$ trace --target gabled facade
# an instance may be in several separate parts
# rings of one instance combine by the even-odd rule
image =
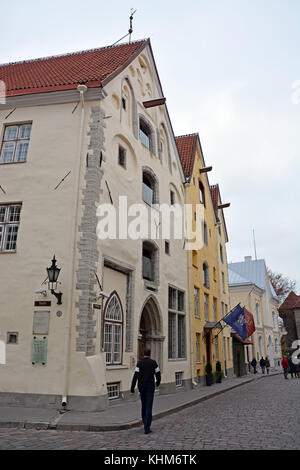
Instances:
[[[254,356],[258,362],[262,356],[269,358],[271,367],[280,366],[281,355],[280,338],[281,337],[278,319],[278,299],[269,279],[266,268],[265,261],[262,259],[253,261],[251,256],[247,256],[243,262],[232,263],[228,264],[230,297],[231,305],[233,306],[240,302],[241,306],[245,306],[254,316],[256,330],[251,337],[252,345],[246,346],[246,362],[250,363]]]
[[[150,215],[155,204],[170,203],[170,198],[183,208],[184,201],[183,184],[184,178],[167,109],[149,40],[72,54],[0,66],[0,79],[6,83],[7,103],[0,106],[1,143],[0,166],[0,299],[0,341],[6,344],[6,364],[1,365],[1,402],[52,407],[63,405],[73,409],[99,410],[107,407],[110,398],[127,397],[135,365],[145,347],[149,345],[162,370],[161,393],[174,391],[181,386],[190,386],[190,378],[187,299],[186,254],[182,247],[182,240],[171,239],[167,241],[153,235],[134,239],[118,234],[116,238],[99,239],[99,205],[108,204],[117,214],[116,227],[127,212],[120,195],[127,200],[128,209],[138,202]],[[46,268],[50,266],[53,253],[61,270],[55,292],[62,291],[62,304],[57,304],[57,300],[48,289]]]
[[[188,262],[189,306],[191,321],[191,353],[192,375],[195,381],[203,382],[206,364],[211,362],[214,372],[216,369],[216,362],[220,360],[224,372],[230,374],[232,366],[229,355],[225,355],[228,344],[220,330],[219,320],[224,316],[229,303],[228,294],[226,250],[225,245],[228,235],[224,232],[225,224],[223,215],[218,208],[218,194],[214,203],[207,173],[213,168],[206,167],[198,133],[176,137],[176,141],[186,181],[185,188],[185,202],[193,207],[195,223],[198,216],[195,208],[200,205],[202,209],[201,215],[202,219],[197,229],[202,231],[202,246],[197,249],[187,251]],[[196,222],[192,229],[196,230]],[[221,262],[220,252],[223,256]]]
[[[279,308],[279,314],[283,321],[284,325],[286,331],[284,348],[285,352],[291,352],[293,349],[293,343],[300,340],[300,296],[295,294],[292,290]]]

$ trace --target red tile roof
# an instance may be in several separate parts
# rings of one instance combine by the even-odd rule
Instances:
[[[135,42],[106,47],[62,55],[8,64],[0,65],[0,80],[4,81],[6,86],[6,96],[13,96],[36,93],[74,89],[79,83],[83,83],[90,87],[97,87],[106,83],[124,68],[149,44],[149,40],[143,40]]]
[[[291,309],[300,308],[300,296],[296,295],[292,290],[288,295],[284,302],[281,305],[279,309],[280,310],[287,310]]]
[[[175,137],[176,142],[181,162],[185,178],[186,177],[191,177],[193,170],[194,161],[196,152],[197,141],[199,137],[198,134],[191,134]]]

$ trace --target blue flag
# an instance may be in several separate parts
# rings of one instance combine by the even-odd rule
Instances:
[[[222,319],[225,322],[234,329],[239,336],[244,340],[248,337],[247,326],[244,309],[239,305],[237,305],[229,315]]]

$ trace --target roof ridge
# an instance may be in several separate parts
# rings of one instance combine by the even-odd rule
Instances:
[[[195,137],[199,135],[198,133],[193,133],[189,134],[186,134],[178,136],[175,136],[175,140],[176,139],[187,137],[190,137],[195,136]]]
[[[66,53],[59,54],[31,59],[22,60],[13,62],[11,62],[0,64],[0,67],[4,67],[4,66],[21,64],[38,62],[61,57],[66,57],[83,54],[84,53],[92,52],[107,49],[115,48],[127,45],[140,43],[144,43],[149,39],[139,39],[141,40],[136,40],[129,43],[127,42],[106,46],[99,47],[83,50]]]

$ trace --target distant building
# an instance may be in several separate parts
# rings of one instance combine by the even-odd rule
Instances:
[[[300,295],[296,295],[292,290],[279,308],[279,314],[283,321],[287,333],[285,337],[285,351],[290,353],[293,348],[293,343],[295,341],[300,340]]]
[[[251,344],[246,345],[246,352],[245,363],[250,362],[254,356],[258,362],[262,356],[269,358],[271,367],[280,365],[281,353],[280,340],[281,336],[278,318],[278,298],[272,286],[268,276],[265,261],[262,259],[253,261],[251,256],[247,256],[243,262],[231,263],[228,265],[230,298],[231,308],[240,302],[241,306],[245,308],[254,315],[256,330],[251,337]]]

